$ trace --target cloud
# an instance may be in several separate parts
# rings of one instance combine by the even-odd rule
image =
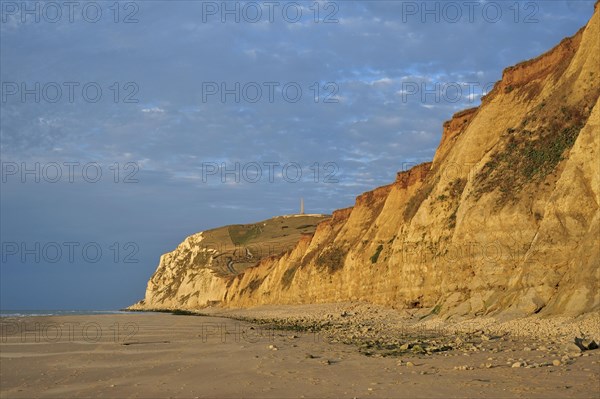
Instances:
[[[161,114],[165,113],[165,110],[159,107],[153,107],[151,108],[143,108],[142,111],[143,113],[154,114]]]

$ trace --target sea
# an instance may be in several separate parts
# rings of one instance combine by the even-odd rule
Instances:
[[[0,309],[0,317],[21,317],[44,316],[76,315],[87,315],[110,314],[115,314],[128,313],[130,312],[115,310],[12,310]]]

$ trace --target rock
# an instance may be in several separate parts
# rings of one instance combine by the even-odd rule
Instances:
[[[598,349],[598,345],[594,340],[586,339],[585,339],[580,341],[580,343],[584,350],[591,350]]]
[[[531,351],[532,349],[528,347],[526,347],[525,346],[524,351]]]
[[[574,353],[579,353],[582,351],[581,347],[574,343],[567,343],[563,348],[564,352],[571,354]]]
[[[274,345],[269,345],[268,349],[275,351],[279,350],[277,349],[279,348]]]
[[[519,362],[514,362],[516,363],[513,363],[511,367],[514,368],[519,368],[523,367],[523,363]]]
[[[415,366],[414,363],[413,363],[409,361],[409,362],[406,363],[406,366],[409,367],[413,367]]]
[[[492,368],[493,367],[492,363],[486,363],[485,366],[487,368]]]
[[[399,347],[400,350],[407,350],[411,348],[411,344],[407,343],[404,344]]]
[[[560,366],[562,364],[560,360],[556,359],[552,361],[552,365],[555,366]]]

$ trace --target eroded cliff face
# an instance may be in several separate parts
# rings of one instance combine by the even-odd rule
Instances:
[[[170,254],[164,255],[143,301],[133,307],[140,309],[171,308],[195,309],[214,302],[226,307],[245,307],[266,304],[293,304],[360,300],[406,308],[422,308],[445,316],[507,313],[518,315],[537,313],[574,315],[600,310],[600,213],[600,103],[600,15],[596,4],[596,12],[586,27],[547,53],[507,69],[490,94],[484,98],[480,107],[458,113],[445,125],[442,140],[433,161],[398,174],[395,183],[358,196],[354,207],[334,212],[331,218],[320,223],[312,236],[303,236],[295,247],[281,255],[262,258],[258,264],[235,276],[220,276],[196,262],[202,248],[192,236]],[[209,264],[212,258],[203,253],[202,264]],[[168,290],[177,280],[178,295]]]

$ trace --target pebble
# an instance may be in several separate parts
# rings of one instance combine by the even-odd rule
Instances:
[[[463,365],[461,366],[457,366],[453,368],[456,370],[471,370],[475,369],[471,366]]]
[[[409,361],[409,362],[406,363],[406,366],[409,367],[413,367],[415,366],[414,363],[413,363]]]
[[[552,361],[553,366],[560,366],[562,364],[560,360],[556,359]]]
[[[523,367],[523,363],[519,362],[514,362],[516,363],[513,363],[511,367],[514,368],[518,368]]]
[[[269,345],[268,349],[275,351],[278,350],[278,349],[279,348],[274,345]]]

